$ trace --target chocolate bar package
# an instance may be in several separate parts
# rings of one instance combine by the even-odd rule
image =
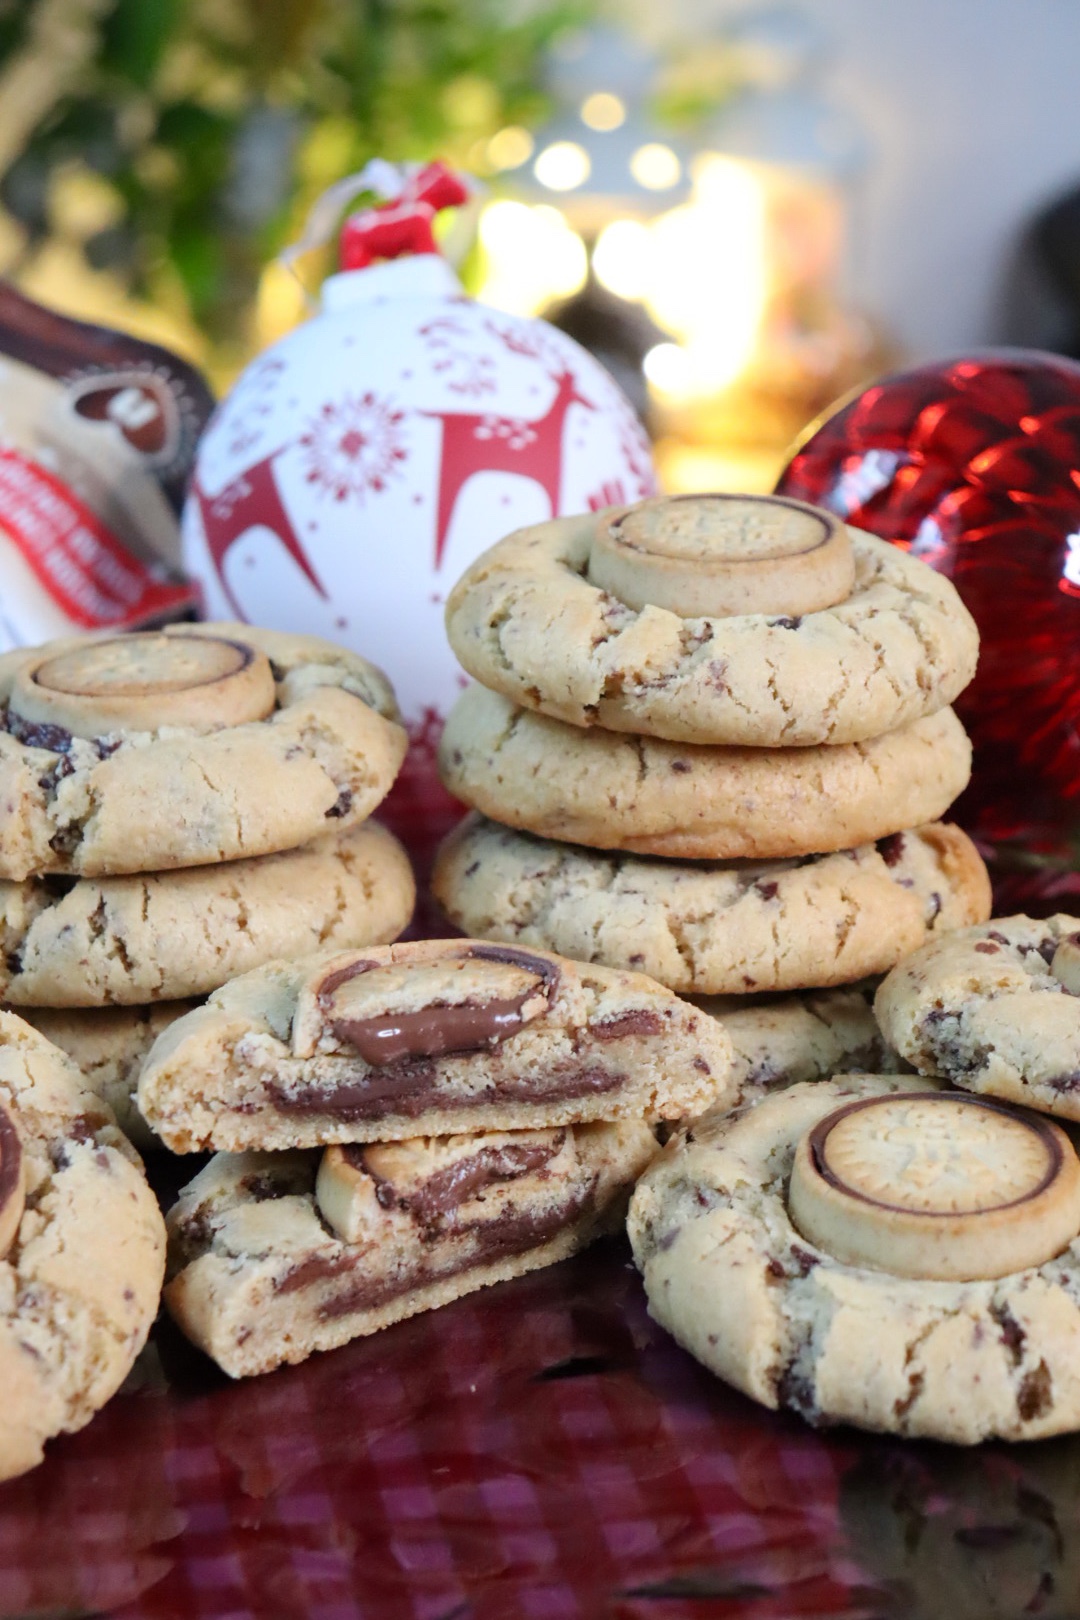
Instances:
[[[198,594],[181,573],[178,517],[198,438],[213,408],[213,398],[199,371],[164,348],[45,309],[0,282],[0,650],[83,631],[139,627],[193,614]]]

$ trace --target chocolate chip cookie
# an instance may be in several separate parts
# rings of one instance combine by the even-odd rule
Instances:
[[[164,1267],[165,1233],[157,1203],[144,1178],[140,1162],[108,1110],[67,1057],[17,1016],[0,1012],[0,1324],[0,1375],[5,1395],[0,1411],[0,1478],[14,1477],[39,1463],[48,1438],[82,1428],[121,1385],[143,1345],[156,1314]]]
[[[515,707],[508,699],[475,685],[463,693],[448,718],[438,754],[442,778],[453,795],[502,824],[550,838],[609,850],[694,859],[756,859],[828,852],[870,842],[941,817],[969,781],[971,749],[959,720],[949,708],[870,741],[843,745],[794,748],[705,747],[578,727]]]
[[[849,1423],[863,1428],[967,1445],[988,1438],[1029,1439],[1080,1427],[1080,1162],[1065,1133],[1049,1121],[951,1090],[923,1077],[852,1076],[792,1087],[726,1119],[714,1112],[677,1135],[642,1179],[632,1201],[628,1228],[653,1315],[708,1368],[765,1406],[789,1408],[814,1424]]]
[[[967,835],[949,824],[934,823],[847,851],[798,860],[730,863],[695,863],[612,855],[536,838],[472,815],[453,831],[439,852],[431,886],[451,922],[472,935],[558,951],[575,959],[644,972],[680,993],[715,995],[828,987],[884,972],[931,935],[988,917],[991,891],[984,864]]]
[[[1059,914],[1043,921],[1021,916],[1002,918],[931,941],[896,967],[877,991],[876,1012],[888,1039],[920,1071],[943,1076],[959,1087],[1080,1120],[1080,919]]]
[[[816,584],[816,563],[837,527],[831,515],[778,497],[666,497],[639,508],[556,520],[516,532],[487,551],[466,572],[448,598],[446,621],[451,646],[469,674],[515,703],[577,726],[594,726],[697,744],[775,747],[852,743],[880,736],[947,706],[972,679],[979,640],[974,623],[949,580],[897,548],[857,530],[843,531],[853,564],[853,584],[845,596],[844,575],[828,572],[827,605],[818,605],[794,563]],[[737,580],[772,578],[773,599],[746,593]],[[596,560],[614,534],[620,561]],[[796,582],[795,595],[783,596],[788,580]],[[708,576],[709,597],[697,587]]]
[[[390,789],[408,743],[386,678],[365,660],[328,642],[234,624],[183,624],[157,632],[55,642],[0,657],[0,764],[6,788],[0,803],[0,877],[17,881],[42,872],[108,875],[209,864],[289,849],[366,818]]]
[[[874,983],[774,997],[693,997],[694,1004],[721,1023],[732,1042],[734,1057],[733,1077],[739,1104],[746,1104],[790,1085],[849,1072],[891,1073],[905,1066],[885,1042],[873,1014]]]
[[[408,857],[393,835],[372,821],[325,836],[305,847],[264,857],[166,873],[83,879],[50,877],[0,884],[0,996],[11,1004],[57,1008],[123,1006],[203,995],[235,976],[274,958],[331,947],[386,943],[398,937],[411,915],[416,891]]]
[[[284,1362],[293,1363],[484,1287],[561,1260],[623,1222],[629,1189],[657,1150],[652,1131],[641,1121],[621,1121],[542,1130],[457,1135],[309,1152],[219,1154],[183,1191],[169,1215],[170,1263],[164,1302],[185,1333],[233,1377],[262,1373]]]
[[[465,1132],[538,1128],[595,1120],[679,1118],[731,1097],[731,1046],[721,1026],[643,975],[587,966],[544,953],[467,940],[443,940],[321,955],[265,967],[234,980],[162,1034],[144,1063],[138,1089],[139,1112],[172,1151],[319,1146]]]
[[[135,1096],[142,1063],[157,1037],[178,1018],[195,1009],[193,1001],[177,1001],[148,1006],[94,1009],[20,1009],[20,1015],[80,1068],[86,1086],[107,1104],[124,1134],[142,1152],[162,1145],[138,1113]]]

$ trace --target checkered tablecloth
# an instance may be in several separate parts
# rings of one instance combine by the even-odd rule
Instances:
[[[120,1620],[761,1620],[824,1616],[858,1620],[985,1620],[1080,1615],[1080,1447],[1073,1439],[1013,1449],[918,1447],[846,1433],[830,1437],[754,1406],[712,1378],[650,1321],[625,1240],[610,1239],[571,1261],[470,1297],[293,1368],[234,1386],[162,1320],[125,1388],[82,1433],[53,1443],[43,1467],[0,1488],[0,1620],[111,1615]]]

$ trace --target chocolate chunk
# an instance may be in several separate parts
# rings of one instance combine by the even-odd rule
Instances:
[[[54,792],[60,781],[74,773],[75,767],[68,755],[60,755],[51,767],[38,778],[38,784],[50,797]]]
[[[476,1106],[476,1097],[450,1094],[436,1085],[433,1064],[421,1062],[404,1062],[376,1069],[362,1079],[345,1082],[333,1087],[308,1087],[292,1094],[273,1082],[266,1087],[272,1105],[284,1115],[323,1115],[346,1123],[371,1119],[387,1112],[415,1119],[428,1110],[454,1110]],[[626,1074],[593,1068],[565,1067],[547,1082],[501,1079],[498,1100],[508,1102],[555,1102],[614,1090],[626,1082]]]
[[[496,1046],[523,1027],[522,1005],[534,991],[530,990],[517,999],[452,1004],[438,1003],[427,1007],[367,1018],[333,1018],[329,1021],[336,1039],[354,1048],[366,1062],[376,1068],[404,1060],[478,1051]]]
[[[276,1293],[292,1293],[317,1282],[336,1277],[351,1270],[357,1263],[357,1254],[351,1250],[345,1253],[333,1251],[325,1254],[316,1253],[289,1270],[274,1285]]]
[[[1045,1360],[1040,1360],[1038,1366],[1024,1377],[1020,1384],[1017,1396],[1017,1409],[1022,1420],[1031,1421],[1044,1415],[1053,1405],[1052,1378]]]
[[[589,1025],[589,1033],[598,1040],[605,1041],[634,1036],[657,1036],[663,1031],[663,1018],[653,1009],[632,1009],[624,1013]]]
[[[376,1197],[382,1207],[407,1209],[423,1226],[434,1226],[479,1192],[497,1183],[509,1182],[533,1173],[547,1165],[561,1149],[565,1141],[565,1132],[553,1143],[509,1143],[480,1149],[477,1153],[462,1158],[427,1178],[418,1188],[403,1195],[371,1168],[364,1146],[354,1146],[344,1149],[344,1158],[376,1182]]]
[[[331,975],[320,985],[319,1002],[337,1038],[355,1049],[366,1062],[377,1068],[406,1059],[430,1058],[453,1053],[477,1051],[496,1046],[524,1026],[523,1007],[540,991],[551,1004],[558,981],[557,965],[527,952],[507,948],[475,945],[462,950],[463,958],[517,967],[539,980],[514,998],[454,1003],[437,1002],[414,1010],[381,1014],[367,1018],[334,1017],[332,995],[341,985],[381,965],[369,960],[360,960]]]
[[[326,818],[340,818],[346,815],[352,806],[353,796],[349,788],[342,788],[334,804],[325,813]]]
[[[680,759],[672,761],[670,769],[675,773],[682,774],[690,773],[693,769],[690,763]]]
[[[707,1075],[711,1075],[711,1069],[709,1065],[700,1055],[693,1057],[692,1064],[696,1071]]]
[[[17,951],[7,953],[5,960],[5,965],[10,976],[14,977],[21,973],[23,962],[21,952]]]
[[[414,1288],[418,1288],[469,1269],[474,1266],[526,1251],[552,1240],[558,1233],[581,1217],[593,1196],[594,1186],[590,1184],[559,1203],[537,1212],[514,1212],[470,1229],[476,1242],[472,1252],[457,1264],[417,1267],[410,1273],[383,1280],[366,1277],[321,1304],[318,1313],[322,1320],[334,1320],[358,1310],[369,1309]],[[358,1271],[363,1263],[357,1253],[346,1256],[345,1269],[355,1267]],[[313,1273],[300,1282],[290,1283],[288,1290],[279,1284],[278,1291],[289,1291],[319,1278]],[[289,1274],[290,1278],[304,1271],[313,1262],[305,1262]],[[333,1275],[325,1266],[321,1275]]]
[[[1073,1071],[1069,1073],[1064,1073],[1046,1078],[1042,1083],[1061,1092],[1069,1092],[1080,1089],[1080,1071]]]
[[[753,886],[755,891],[762,900],[768,901],[776,898],[778,893],[778,882],[774,880],[756,882]]]
[[[58,753],[68,753],[75,738],[70,730],[59,725],[25,720],[8,708],[3,719],[4,729],[18,741],[26,746],[39,748]]]
[[[989,1313],[998,1325],[1002,1341],[1008,1350],[1014,1366],[1019,1364],[1022,1358],[1026,1334],[1007,1306],[1003,1305],[990,1306]]]
[[[68,857],[77,849],[81,835],[81,828],[76,822],[66,827],[60,829],[49,839],[49,846],[57,854],[63,857]]]
[[[801,624],[802,620],[801,616],[783,616],[781,617],[773,618],[768,621],[770,627],[791,630],[797,630]]]
[[[896,866],[903,857],[905,845],[903,833],[896,833],[878,841],[876,847],[886,865],[891,868]]]
[[[997,943],[989,940],[984,940],[976,943],[974,947],[975,951],[981,954],[998,954],[1000,947]]]

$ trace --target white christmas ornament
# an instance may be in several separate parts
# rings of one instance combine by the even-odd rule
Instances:
[[[446,260],[422,247],[420,252],[332,275],[323,285],[322,312],[253,362],[215,414],[201,444],[183,520],[185,566],[204,588],[206,614],[324,636],[360,651],[388,671],[411,729],[419,733],[445,714],[464,679],[445,639],[442,614],[448,590],[481,551],[518,526],[647,497],[655,488],[648,443],[628,401],[607,372],[574,341],[542,321],[508,315],[469,300]],[[390,230],[411,219],[405,199],[350,220],[353,262],[397,250]]]

